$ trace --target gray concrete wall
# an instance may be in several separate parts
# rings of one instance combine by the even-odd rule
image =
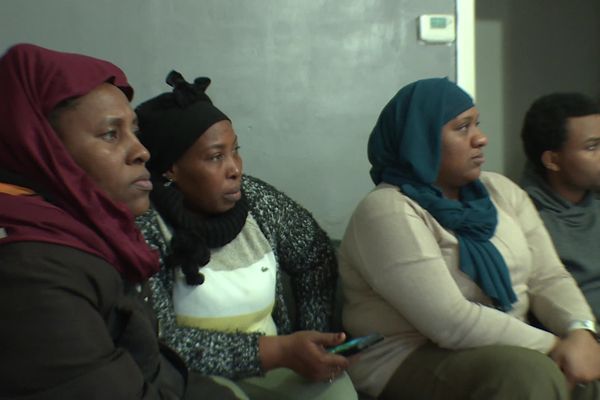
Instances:
[[[402,85],[419,78],[442,76],[455,77],[455,47],[443,45],[428,46],[417,43],[416,17],[425,13],[454,13],[455,0],[356,0],[352,1],[298,0],[105,0],[93,1],[71,0],[2,0],[0,7],[0,51],[17,42],[31,42],[61,50],[81,52],[110,60],[124,69],[136,90],[135,104],[166,89],[163,79],[170,69],[177,69],[189,79],[206,75],[214,81],[208,91],[214,102],[231,117],[240,139],[246,172],[270,182],[307,207],[334,238],[340,238],[355,204],[373,187],[368,175],[366,151],[367,137],[382,107]]]

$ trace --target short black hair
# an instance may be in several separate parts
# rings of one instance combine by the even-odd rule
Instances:
[[[543,175],[545,170],[540,158],[544,152],[559,150],[567,139],[567,118],[586,116],[594,114],[600,114],[600,105],[592,98],[580,93],[554,93],[538,98],[531,106],[525,116],[521,133],[524,150],[529,161],[537,171]]]

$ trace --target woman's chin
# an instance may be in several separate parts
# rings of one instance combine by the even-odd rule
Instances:
[[[137,200],[137,201],[129,203],[127,203],[127,206],[131,212],[135,217],[139,216],[145,213],[149,209],[150,205],[149,197],[146,196],[145,198]]]

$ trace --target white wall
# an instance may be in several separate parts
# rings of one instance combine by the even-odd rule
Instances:
[[[456,74],[456,83],[476,100],[477,97],[476,88],[475,27],[475,0],[456,0]]]
[[[163,81],[169,69],[177,69],[189,79],[204,75],[214,80],[208,92],[217,106],[231,117],[240,139],[246,171],[274,184],[313,212],[319,221],[334,238],[340,238],[355,204],[372,188],[366,154],[366,141],[380,110],[400,87],[416,79],[434,76],[455,76],[454,46],[427,46],[416,43],[416,17],[423,13],[453,13],[455,0],[355,0],[351,2],[335,2],[324,0],[179,0],[175,1],[155,0],[2,0],[0,7],[0,52],[15,43],[27,41],[61,50],[81,52],[110,60],[124,69],[136,90],[135,104],[167,89]]]

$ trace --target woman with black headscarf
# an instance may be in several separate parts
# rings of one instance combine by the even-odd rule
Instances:
[[[129,103],[134,93],[123,72],[111,63],[82,55],[54,51],[32,45],[22,44],[10,48],[0,59],[0,251],[0,398],[55,399],[224,399],[234,398],[227,389],[199,376],[189,374],[181,358],[157,341],[155,318],[148,303],[150,294],[145,281],[159,269],[157,254],[149,249],[134,222],[134,216],[143,213],[149,207],[150,175],[144,166],[150,155],[138,140],[136,117]]]
[[[337,273],[335,257],[327,235],[305,209],[271,186],[255,178],[243,174],[237,136],[228,117],[213,105],[205,91],[211,80],[202,77],[188,84],[178,72],[171,72],[166,80],[174,89],[143,103],[137,109],[141,132],[140,139],[153,155],[148,165],[155,185],[150,198],[156,210],[146,214],[138,220],[147,241],[161,251],[163,267],[152,283],[156,295],[154,304],[160,320],[162,337],[182,354],[191,367],[204,374],[219,375],[234,379],[252,399],[354,399],[357,395],[345,371],[349,361],[344,357],[328,353],[325,348],[344,342],[344,333],[324,333],[330,329]],[[283,286],[284,273],[290,279],[294,304],[285,301]]]
[[[368,151],[373,181],[377,186],[357,207],[349,223],[340,248],[340,270],[345,296],[343,323],[350,334],[361,335],[376,329],[387,337],[384,341],[366,350],[349,372],[358,388],[383,399],[570,399],[568,385],[577,385],[572,398],[598,398],[598,387],[594,381],[600,377],[600,347],[595,340],[594,317],[579,289],[558,258],[543,224],[525,192],[500,174],[481,172],[487,139],[479,127],[479,114],[469,95],[449,80],[434,78],[414,82],[401,89],[384,108],[369,138]],[[530,311],[548,330],[533,327],[528,320]]]

